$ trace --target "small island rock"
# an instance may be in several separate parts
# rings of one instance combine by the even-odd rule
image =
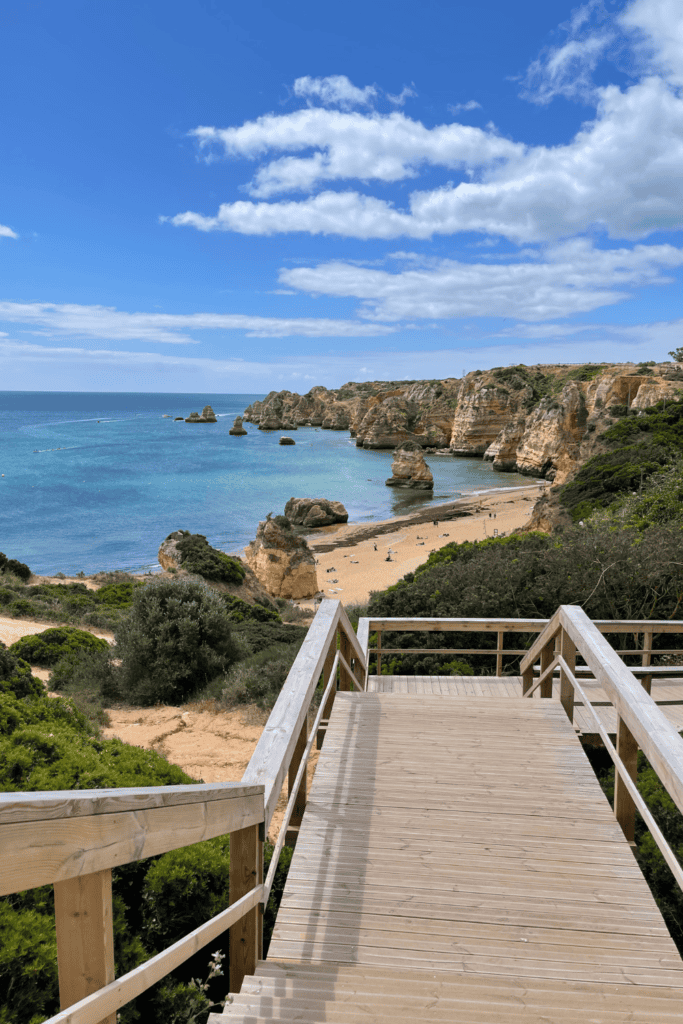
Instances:
[[[348,513],[342,503],[325,499],[296,498],[292,497],[287,503],[284,510],[285,517],[293,524],[310,528],[318,527],[348,522]]]
[[[425,490],[432,490],[434,485],[432,474],[424,459],[421,445],[411,441],[405,441],[395,449],[392,467],[392,477],[386,480],[386,485]]]
[[[229,430],[229,434],[235,436],[243,436],[247,434],[246,430],[243,426],[243,421],[241,416],[237,416],[234,421],[233,427]]]
[[[286,436],[282,436],[279,440],[279,445],[294,445],[296,442],[291,438]]]
[[[256,537],[245,549],[245,560],[267,592],[274,597],[298,599],[314,597],[319,591],[314,557],[305,540],[294,533],[290,523],[281,515],[274,519],[268,518],[259,524]]]
[[[196,412],[192,412],[185,420],[185,422],[192,423],[203,423],[210,422],[215,423],[217,420],[215,413],[210,405],[206,405],[202,411],[201,415]]]

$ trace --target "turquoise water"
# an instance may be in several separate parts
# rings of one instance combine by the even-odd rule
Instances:
[[[496,472],[481,460],[432,457],[428,460],[436,482],[433,495],[400,493],[385,486],[392,460],[391,452],[359,450],[346,432],[300,427],[293,435],[296,446],[279,446],[280,432],[263,432],[246,423],[247,437],[228,436],[234,417],[259,395],[60,393],[0,392],[0,517],[0,551],[29,564],[34,572],[48,574],[124,569],[139,571],[154,570],[159,543],[175,528],[204,533],[212,544],[229,552],[238,552],[254,537],[257,524],[268,512],[281,513],[289,497],[324,497],[343,502],[354,522],[388,518],[425,504],[449,500],[472,490],[528,484],[529,478]],[[217,424],[188,424],[161,417],[185,415],[210,403],[219,418]]]

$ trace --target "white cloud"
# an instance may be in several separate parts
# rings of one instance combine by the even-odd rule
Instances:
[[[17,239],[18,236],[10,227],[0,224],[0,237],[7,237]]]
[[[392,331],[391,327],[351,321],[320,318],[272,318],[234,314],[198,313],[181,315],[122,312],[111,307],[68,304],[0,302],[0,320],[39,328],[35,333],[87,338],[179,344],[198,343],[185,332],[196,330],[237,330],[246,332],[246,337],[350,337],[383,335]]]
[[[683,7],[679,0],[634,0],[620,16],[618,20],[623,28],[639,37],[641,55],[649,64],[651,68],[664,74],[671,83],[678,86],[683,85]]]
[[[361,88],[355,87],[346,75],[334,75],[321,78],[313,78],[309,76],[304,76],[295,80],[293,87],[294,95],[307,100],[315,99],[325,105],[339,106],[346,109],[358,106],[371,106],[378,95],[377,87],[371,85]]]
[[[480,340],[425,350],[346,352],[342,349],[327,353],[262,361],[206,358],[148,352],[130,352],[67,347],[58,348],[0,340],[0,366],[5,387],[23,389],[72,390],[75,370],[84,390],[108,390],[183,391],[192,390],[260,392],[287,387],[301,379],[300,391],[306,391],[313,383],[335,388],[362,373],[367,380],[386,380],[388,362],[393,379],[460,377],[462,372],[513,363],[567,362],[567,342],[545,337],[526,341]],[[667,351],[678,342],[682,324],[678,323],[635,326],[629,335],[611,337],[609,330],[597,328],[597,338],[573,340],[570,357],[575,362],[603,360],[619,362],[652,358],[667,359]]]
[[[197,134],[207,145],[219,142],[227,152],[256,155],[271,149],[320,147],[317,153],[304,158],[286,157],[263,166],[255,177],[252,192],[269,195],[284,188],[309,188],[322,180],[349,178],[395,180],[416,175],[420,163],[467,169],[481,168],[479,179],[410,194],[407,207],[400,210],[386,200],[356,192],[325,191],[301,201],[223,203],[213,217],[190,211],[172,217],[172,224],[193,226],[204,231],[220,230],[266,235],[293,231],[361,238],[429,237],[467,231],[504,236],[516,242],[537,242],[572,235],[598,225],[614,238],[639,239],[657,230],[674,230],[683,226],[683,100],[659,77],[650,77],[623,92],[614,85],[599,89],[597,115],[566,145],[525,147],[478,128],[454,124],[428,129],[398,113],[385,116],[306,110],[284,118],[269,116],[236,129],[197,129]]]
[[[442,260],[435,266],[412,266],[399,273],[361,267],[342,262],[280,270],[280,279],[283,284],[309,293],[361,299],[363,303],[362,315],[381,320],[394,321],[412,317],[441,319],[475,316],[502,316],[537,321],[569,316],[625,301],[634,287],[669,282],[661,270],[683,265],[683,250],[668,245],[648,246],[639,245],[631,249],[597,250],[587,240],[576,239],[546,251],[544,259],[495,265]]]
[[[470,111],[482,108],[482,104],[475,100],[471,100],[461,103],[448,105],[449,112],[455,114],[461,111]]]
[[[408,98],[412,98],[418,95],[416,91],[413,82],[410,87],[404,86],[399,94],[395,94],[385,93],[387,100],[392,104],[396,106],[403,106]]]
[[[240,126],[227,128],[199,127],[191,133],[211,160],[219,150],[225,156],[259,159],[270,153],[315,150],[311,155],[282,157],[268,162],[258,170],[249,187],[250,194],[259,197],[268,197],[279,192],[309,190],[323,182],[354,179],[393,182],[415,177],[421,165],[427,164],[470,173],[479,167],[521,156],[525,148],[482,128],[452,123],[429,128],[397,111],[387,114],[332,111],[319,108],[307,108],[284,115],[268,114]]]

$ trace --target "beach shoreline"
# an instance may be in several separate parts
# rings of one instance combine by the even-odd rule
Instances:
[[[423,507],[419,511],[365,524],[351,523],[321,528],[304,534],[315,558],[320,592],[327,598],[336,598],[346,604],[366,605],[372,592],[384,590],[426,561],[430,554],[448,544],[508,535],[527,524],[536,502],[548,486],[544,480],[520,487],[497,488],[474,492],[449,502]],[[297,601],[298,606],[314,609],[316,600]]]

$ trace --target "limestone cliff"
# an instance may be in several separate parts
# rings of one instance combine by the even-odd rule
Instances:
[[[424,449],[448,449],[453,456],[485,458],[499,471],[523,473],[562,483],[595,451],[595,438],[611,423],[610,410],[615,405],[644,408],[683,391],[683,372],[672,363],[642,364],[614,364],[512,366],[472,372],[461,379],[349,383],[338,389],[314,388],[303,396],[287,391],[270,393],[263,401],[251,404],[243,417],[263,429],[282,429],[294,424],[349,431],[358,446],[370,449],[392,449],[409,440]]]
[[[314,597],[318,591],[317,576],[314,558],[305,540],[295,534],[287,521],[282,522],[268,518],[259,524],[256,537],[245,549],[245,560],[267,592],[274,597],[300,599]]]
[[[287,502],[284,509],[284,514],[290,523],[309,528],[314,528],[348,522],[348,512],[342,503],[325,499],[311,499],[307,498],[299,499],[292,497]]]

